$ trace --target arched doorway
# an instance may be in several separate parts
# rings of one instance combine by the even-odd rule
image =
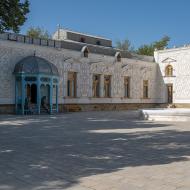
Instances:
[[[50,85],[46,84],[47,85],[43,84],[40,86],[40,92],[41,90],[40,94],[41,92],[41,97],[42,99],[45,95],[46,98],[46,102],[47,101],[49,105],[50,101]]]
[[[32,104],[36,104],[37,102],[37,85],[35,84],[27,84],[26,87],[26,97],[30,99],[30,101]]]
[[[41,113],[45,113],[48,112],[46,113],[50,112],[51,106],[50,108],[51,103],[50,98],[51,100],[50,95],[51,94],[50,85],[48,84],[43,84],[40,86],[41,102]]]

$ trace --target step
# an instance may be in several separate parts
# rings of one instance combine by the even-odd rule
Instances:
[[[141,112],[141,119],[155,121],[190,121],[190,109],[174,108],[169,108],[167,109],[144,109],[140,110]]]

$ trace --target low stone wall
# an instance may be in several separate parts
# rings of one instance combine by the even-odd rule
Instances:
[[[0,105],[0,114],[14,114],[15,112],[15,106],[12,104],[7,104],[5,105]]]
[[[175,108],[190,108],[190,104],[186,103],[183,104],[179,103],[181,104],[176,103],[178,104],[174,104]]]
[[[139,113],[141,119],[153,121],[190,121],[190,109],[188,108],[175,108],[165,109],[159,108],[161,109],[142,109],[138,111],[140,111],[140,115]]]
[[[67,104],[59,105],[59,108],[60,112],[70,112],[87,111],[110,111],[117,110],[115,111],[124,110],[136,110],[144,108],[163,108],[167,107],[167,104],[157,104],[149,103],[145,104],[135,103],[122,103],[118,104]]]
[[[60,104],[59,107],[59,112],[70,112],[89,111],[108,111],[131,110],[136,110],[146,108],[163,108],[167,107],[167,104],[154,104],[150,103],[145,104],[131,103],[121,103],[119,104]],[[15,107],[14,105],[10,105],[6,104],[8,105],[0,105],[0,114],[15,114]]]

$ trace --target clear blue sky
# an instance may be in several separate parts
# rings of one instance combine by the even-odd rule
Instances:
[[[114,43],[118,39],[124,40],[122,39],[128,38],[135,47],[160,39],[162,36],[167,35],[171,37],[170,47],[175,45],[177,46],[190,43],[190,0],[30,0],[30,11],[27,21],[21,29],[21,33],[25,33],[30,26],[39,26],[45,28],[51,33],[55,31],[58,23],[59,24],[64,27],[69,28],[74,30],[91,34],[103,36],[112,39]]]

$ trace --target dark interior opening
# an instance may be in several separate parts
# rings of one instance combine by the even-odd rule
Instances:
[[[31,103],[32,103],[36,104],[37,102],[37,88],[36,84],[32,84],[31,87]]]

